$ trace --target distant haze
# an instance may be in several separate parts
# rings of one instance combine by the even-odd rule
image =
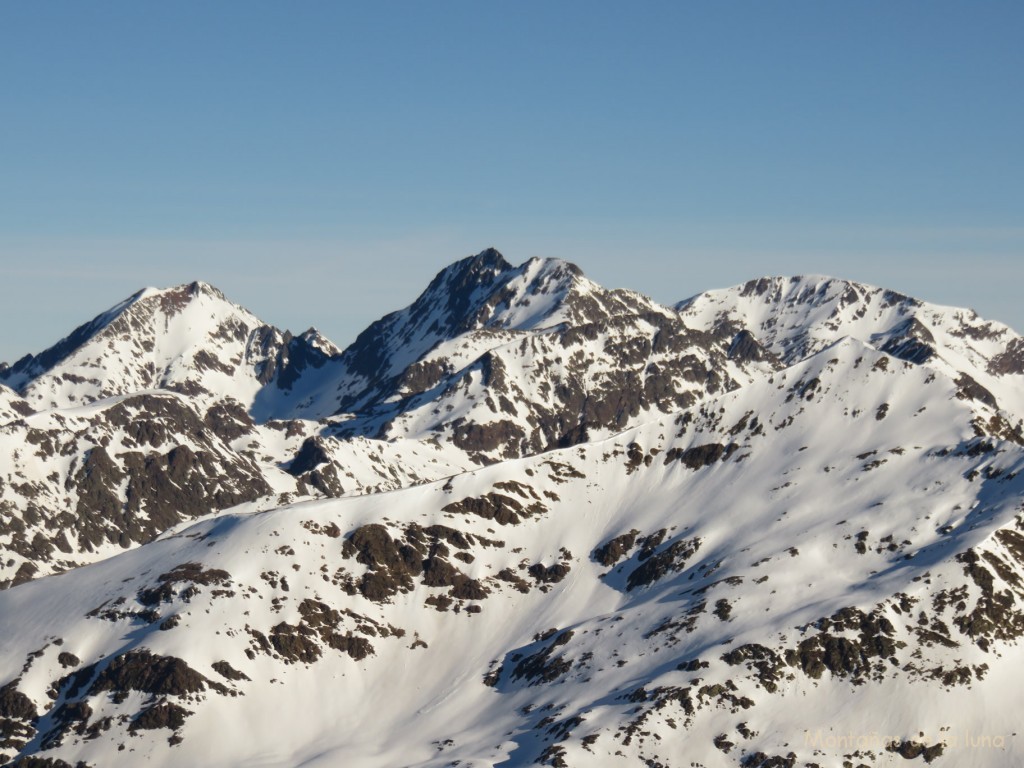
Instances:
[[[599,284],[634,288],[664,303],[766,274],[823,273],[889,287],[935,302],[968,306],[1024,330],[1019,294],[1024,272],[1024,101],[1019,96],[1024,60],[1024,5],[1015,2],[902,4],[794,2],[771,8],[689,3],[527,2],[515,4],[336,4],[314,0],[297,9],[263,2],[147,5],[115,0],[101,4],[5,3],[0,10],[0,71],[5,72],[0,203],[0,360],[40,350],[137,288],[206,280],[270,323],[296,330],[315,325],[342,347],[375,317],[409,303],[443,265],[493,245],[514,262],[541,255],[572,260]]]
[[[384,246],[363,251],[326,244],[182,244],[132,245],[139,258],[109,250],[80,258],[81,267],[67,266],[79,250],[68,244],[65,257],[54,253],[51,266],[2,266],[0,321],[7,332],[0,338],[0,360],[11,362],[25,354],[39,352],[96,315],[144,286],[166,287],[199,279],[221,288],[230,300],[247,308],[264,321],[297,333],[313,326],[344,348],[373,320],[409,304],[443,266],[484,247],[451,251],[434,246]],[[970,258],[956,254],[931,258],[892,257],[865,251],[865,256],[816,256],[812,253],[753,253],[690,249],[652,251],[623,245],[620,254],[566,246],[562,253],[500,248],[508,260],[517,264],[533,255],[566,257],[602,286],[635,289],[667,305],[708,289],[730,286],[764,275],[827,274],[891,288],[929,302],[974,308],[986,319],[1003,321],[1018,330],[1024,329],[1024,311],[1016,296],[1024,278],[1024,264],[993,255]]]

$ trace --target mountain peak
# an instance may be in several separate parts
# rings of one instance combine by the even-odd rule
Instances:
[[[145,288],[105,311],[38,355],[28,355],[0,373],[0,381],[25,396],[36,406],[61,407],[142,389],[184,387],[193,393],[202,389],[199,380],[215,376],[231,376],[238,361],[250,357],[248,346],[253,334],[270,339],[282,336],[244,309],[229,301],[220,290],[205,282],[195,281],[163,289]]]
[[[229,301],[221,290],[210,284],[199,280],[163,288],[148,286],[135,292],[119,306],[127,307],[152,298],[165,296],[172,297],[185,301],[202,296],[207,296],[225,301]]]
[[[796,274],[759,277],[733,287],[716,291],[709,291],[678,303],[675,308],[684,310],[701,297],[723,294],[736,294],[745,299],[757,299],[767,305],[793,306],[798,305],[821,305],[838,300],[844,306],[862,300],[880,296],[886,306],[903,304],[909,307],[919,306],[921,302],[907,295],[870,284],[822,274]]]
[[[148,288],[135,294],[136,299],[133,304],[142,304],[148,301],[156,300],[162,310],[173,314],[180,311],[193,302],[206,299],[224,303],[234,309],[238,306],[228,300],[222,291],[208,283],[200,281],[194,281],[164,289],[156,289]]]
[[[420,317],[433,315],[432,324],[437,330],[446,325],[451,326],[465,323],[475,305],[514,269],[497,250],[490,248],[474,256],[463,259],[440,271],[425,291],[412,306],[414,314]]]
[[[590,323],[625,313],[666,310],[635,294],[605,290],[585,277],[578,266],[558,259],[534,257],[515,267],[495,249],[489,248],[442,269],[425,290],[410,306],[386,316],[369,326],[344,353],[348,369],[357,376],[343,402],[349,407],[371,390],[398,376],[410,364],[438,345],[467,334],[536,332],[546,328]]]
[[[496,248],[490,247],[473,256],[467,257],[456,264],[470,264],[478,268],[489,268],[503,270],[511,267],[512,265],[506,261],[502,254]]]

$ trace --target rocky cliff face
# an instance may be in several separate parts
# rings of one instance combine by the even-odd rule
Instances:
[[[1,504],[0,763],[20,765],[360,765],[743,766],[1010,765],[1024,754],[1016,729],[1024,592],[1024,514],[1020,338],[1005,326],[872,287],[826,278],[767,278],[663,308],[634,293],[602,290],[565,262],[534,260],[515,268],[491,250],[443,269],[416,303],[377,322],[343,352],[313,332],[296,337],[268,327],[203,284],[138,294],[43,353],[6,368],[0,398]]]

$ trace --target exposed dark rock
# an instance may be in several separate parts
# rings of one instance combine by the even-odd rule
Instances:
[[[441,511],[462,514],[472,514],[489,520],[493,520],[502,525],[510,524],[514,525],[520,523],[522,518],[545,512],[547,508],[538,502],[525,505],[518,500],[506,495],[492,492],[476,498],[468,498],[446,505]]]
[[[764,646],[756,644],[747,644],[736,648],[720,657],[728,664],[735,665],[745,664],[748,669],[756,671],[757,677],[764,689],[774,693],[777,689],[777,682],[786,675],[786,664],[780,656],[770,649]]]
[[[408,395],[422,393],[437,386],[454,373],[449,361],[439,360],[420,360],[407,367],[396,381],[395,387],[401,394]]]
[[[716,601],[715,608],[713,612],[715,616],[719,618],[722,621],[729,621],[731,614],[731,606],[728,600],[723,598]]]
[[[272,490],[255,466],[219,461],[208,451],[196,452],[182,444],[162,456],[142,456],[138,454],[127,454],[122,457],[130,478],[127,490],[127,513],[136,513],[145,509],[149,522],[141,531],[138,541],[143,542],[185,517],[194,517],[269,495]],[[138,520],[133,516],[129,522]]]
[[[572,638],[574,633],[571,629],[560,633],[547,645],[540,650],[524,658],[517,663],[511,674],[511,680],[524,679],[530,681],[530,685],[536,685],[553,682],[571,670],[572,663],[560,655],[556,655],[556,649],[567,644]]]
[[[286,471],[294,476],[298,476],[310,471],[322,464],[331,462],[330,456],[319,438],[310,437],[305,440]]]
[[[176,595],[188,601],[198,592],[196,585],[211,586],[230,584],[230,574],[220,569],[205,569],[202,564],[191,562],[179,565],[170,571],[157,577],[160,586],[140,589],[137,594],[138,601],[143,605],[152,606],[170,602]],[[183,584],[189,585],[184,591],[178,587]]]
[[[290,390],[305,370],[321,368],[334,358],[316,345],[320,335],[312,328],[299,336],[286,338],[285,343],[279,349],[274,364],[276,382],[279,389]]]
[[[728,740],[727,734],[720,734],[713,739],[715,747],[727,754],[735,747],[735,743]]]
[[[905,759],[910,760],[919,757],[923,757],[924,761],[929,764],[942,755],[944,751],[944,744],[940,742],[930,746],[909,740],[905,740],[901,742],[893,742],[886,745],[886,751],[898,754]]]
[[[900,359],[916,364],[924,364],[936,354],[934,334],[915,317],[910,317],[888,332],[885,343],[880,347],[881,351]]]
[[[506,458],[513,458],[523,454],[522,447],[526,439],[526,433],[521,426],[510,420],[501,420],[484,424],[477,423],[464,419],[457,419],[451,423],[451,440],[456,446],[469,453],[492,453],[500,450],[500,455]]]
[[[1021,597],[1024,597],[1024,590],[1018,582],[1017,589],[998,589],[992,570],[1003,573],[1006,581],[1013,585],[1017,577],[994,555],[988,552],[984,558],[972,549],[957,556],[957,560],[963,564],[964,574],[972,580],[982,593],[970,611],[965,610],[954,617],[953,622],[961,632],[985,649],[991,640],[1013,641],[1024,635],[1024,614],[1019,607]],[[1001,543],[1008,544],[1012,553],[1018,541],[1012,535],[1016,532],[1000,531]]]
[[[691,557],[699,550],[701,542],[699,538],[693,538],[688,540],[678,540],[656,554],[651,554],[644,558],[642,551],[640,558],[643,562],[628,575],[626,585],[627,592],[642,586],[648,586],[669,573],[682,571]]]
[[[978,401],[992,408],[997,408],[998,404],[993,394],[966,373],[960,373],[955,382],[958,388],[957,393],[957,397],[961,399],[969,399]]]
[[[73,482],[78,494],[77,510],[80,537],[84,537],[86,545],[100,543],[106,539],[105,532],[90,524],[91,520],[116,520],[122,518],[122,502],[111,489],[117,487],[124,477],[124,473],[112,460],[104,448],[97,446],[87,452],[74,478]]]
[[[452,586],[458,576],[464,576],[461,572],[442,557],[435,555],[423,561],[422,583],[427,586],[434,587],[443,587]]]
[[[557,583],[563,580],[568,574],[570,570],[570,566],[564,563],[558,563],[546,566],[540,563],[535,563],[528,568],[528,572],[537,582],[546,584]]]
[[[606,567],[611,567],[628,554],[635,544],[640,531],[634,529],[627,533],[614,537],[594,550],[592,556],[595,561]]]
[[[307,520],[302,523],[303,527],[313,533],[326,536],[330,538],[339,538],[343,533],[336,523],[332,522],[325,526],[322,526],[314,521]]]
[[[664,463],[669,464],[673,461],[677,460],[695,471],[720,461],[725,461],[740,447],[734,443],[727,445],[712,443],[685,449],[673,448],[666,452]]]
[[[459,530],[451,528],[447,526],[435,524],[428,527],[422,530],[423,534],[435,540],[441,540],[458,549],[469,549],[473,541],[473,537]]]
[[[992,358],[988,367],[989,372],[996,375],[1024,375],[1024,338],[1017,337],[1009,341],[1004,351]]]
[[[229,443],[252,432],[254,427],[254,422],[242,405],[236,401],[228,399],[217,403],[208,410],[203,420],[204,425],[222,440]]]
[[[757,752],[746,755],[743,759],[741,763],[742,768],[794,768],[797,759],[794,753],[789,753],[786,757],[775,755],[768,755],[762,752]]]
[[[440,612],[447,612],[455,602],[452,598],[445,595],[432,595],[425,600],[425,604],[431,606]]]
[[[409,592],[413,587],[413,577],[421,574],[423,570],[422,558],[425,551],[408,544],[394,541],[384,526],[377,524],[369,524],[356,529],[346,538],[342,551],[344,558],[354,558],[370,570],[360,578],[356,588],[367,599],[377,602],[385,601],[398,592]]]
[[[79,666],[82,663],[78,657],[71,653],[65,651],[58,654],[58,661],[63,668],[71,668]]]
[[[345,635],[337,634],[332,634],[328,640],[328,644],[334,649],[347,654],[355,661],[363,660],[374,653],[372,644],[365,638],[349,633]]]
[[[10,586],[17,586],[33,579],[38,570],[37,566],[34,563],[26,561],[19,565]]]
[[[222,686],[211,682],[193,669],[180,658],[156,655],[147,650],[128,651],[116,657],[104,667],[103,662],[96,662],[70,675],[70,685],[66,694],[69,700],[77,696],[82,688],[88,685],[88,691],[90,695],[106,691],[117,693],[137,691],[159,695],[171,695],[180,696],[204,691],[208,687],[222,692]]]
[[[46,750],[60,745],[69,733],[74,733],[81,736],[88,734],[90,730],[89,721],[93,714],[93,710],[87,702],[81,701],[66,701],[59,706],[53,714],[52,720],[54,724],[41,739],[41,746]]]
[[[887,661],[896,653],[897,645],[893,637],[895,629],[889,620],[878,612],[866,614],[854,608],[844,608],[828,618],[820,619],[812,624],[819,632],[802,640],[796,649],[787,649],[784,654],[787,665],[801,669],[807,676],[818,679],[827,671],[838,677],[846,677],[857,683],[862,683],[869,679],[878,679],[884,675]],[[839,633],[856,631],[858,636],[851,638]]]
[[[495,578],[513,585],[518,591],[525,594],[530,591],[530,584],[518,576],[515,572],[506,567],[496,574]]]
[[[313,470],[308,473],[307,478],[309,485],[321,493],[331,498],[336,498],[344,495],[344,488],[338,477],[337,471],[335,466],[324,466]]]
[[[270,643],[274,650],[283,658],[289,661],[309,664],[318,660],[322,654],[316,631],[304,624],[296,626],[282,622],[271,629],[269,636]]]
[[[211,666],[218,674],[227,679],[233,681],[251,680],[246,674],[234,669],[227,661],[223,661],[212,662]]]
[[[83,761],[78,761],[73,765],[63,760],[56,758],[42,758],[37,756],[30,755],[18,758],[13,762],[9,764],[11,768],[94,768]]]
[[[746,328],[737,333],[730,344],[727,354],[728,358],[744,363],[753,362],[759,362],[774,356],[763,348],[751,332]]]
[[[36,708],[30,698],[16,688],[21,680],[16,679],[0,688],[0,717],[10,718],[30,721],[34,721],[38,715]]]
[[[178,442],[184,436],[199,440],[204,426],[195,410],[180,398],[166,395],[138,394],[126,398],[105,409],[102,415],[103,423],[123,431],[129,445],[158,449]]]
[[[491,593],[479,582],[460,573],[449,592],[452,597],[462,600],[483,600]]]
[[[167,728],[174,730],[181,728],[192,712],[174,703],[164,701],[156,705],[144,710],[134,719],[129,727],[129,731],[144,730]]]
[[[436,338],[450,337],[459,332],[474,328],[483,304],[499,283],[513,270],[497,251],[489,249],[475,256],[461,260],[439,272],[418,299],[404,312],[392,313],[372,324],[358,336],[355,342],[343,352],[342,359],[349,369],[365,379],[364,387],[359,392],[347,394],[340,404],[340,411],[350,410],[376,392],[389,393],[390,357],[396,347],[412,341],[413,334],[419,334],[426,330]]]

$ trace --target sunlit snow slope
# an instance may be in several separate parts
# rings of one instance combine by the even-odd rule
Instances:
[[[104,372],[100,389],[74,389],[78,404],[41,399],[66,396],[64,363],[24,364],[0,393],[3,434],[36,496],[8,474],[3,487],[10,559],[64,574],[20,581],[0,595],[0,764],[110,766],[781,766],[1016,765],[1024,754],[1017,730],[1024,621],[1024,498],[1020,338],[1005,326],[870,287],[827,278],[768,278],[664,308],[632,293],[604,291],[563,262],[532,261],[515,268],[490,250],[444,270],[415,304],[378,322],[345,352],[319,341],[317,364],[294,365],[290,389],[243,360],[225,380],[177,367],[173,386]],[[53,517],[37,499],[59,506],[61,493],[78,498],[77,516]],[[67,562],[39,555],[58,530],[66,538]]]

